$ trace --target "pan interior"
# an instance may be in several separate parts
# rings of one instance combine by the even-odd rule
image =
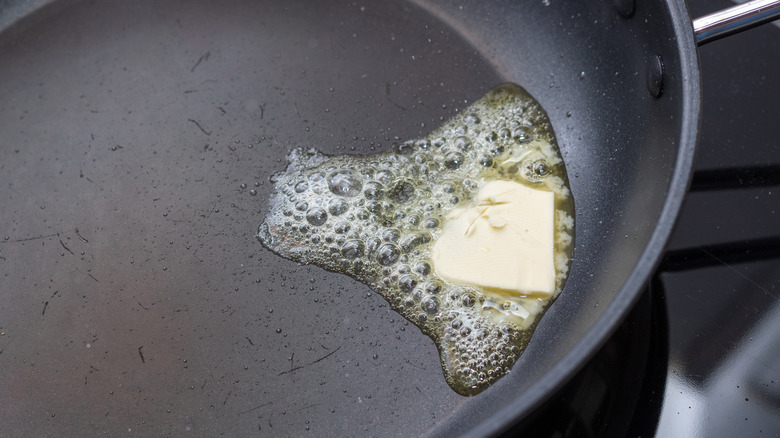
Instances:
[[[663,45],[635,44],[642,29],[658,25],[664,11],[648,10],[639,30],[604,2],[539,2],[521,7],[506,0],[468,8],[445,2],[396,2],[200,0],[54,1],[0,32],[0,198],[0,273],[3,283],[0,305],[0,399],[4,429],[16,435],[144,434],[247,435],[252,433],[415,436],[454,425],[463,430],[486,419],[537,383],[587,334],[620,291],[653,235],[677,158],[679,120],[669,120],[681,92],[672,79],[679,67],[671,53],[665,59],[670,76],[664,100],[652,100],[645,91],[644,60]],[[329,154],[366,154],[387,149],[394,141],[419,138],[504,80],[522,84],[548,111],[568,167],[578,215],[575,259],[566,290],[541,323],[534,341],[509,376],[477,398],[462,398],[444,382],[434,344],[359,282],[310,266],[300,266],[264,250],[253,237],[270,195],[269,175],[283,168],[285,155],[294,147],[312,147]],[[587,54],[595,46],[601,58]]]
[[[305,434],[307,429],[320,436],[396,434],[411,436],[428,429],[464,400],[445,384],[434,344],[361,284],[346,277],[294,264],[264,250],[254,237],[268,203],[271,174],[284,168],[286,154],[294,147],[314,147],[328,153],[368,153],[389,147],[396,138],[417,138],[503,80],[470,45],[418,7],[398,3],[207,1],[111,1],[107,2],[55,2],[0,34],[0,175],[4,208],[0,210],[3,298],[0,304],[3,424],[23,436],[36,429],[41,435],[137,432],[143,435],[179,434],[191,430],[198,435]]]

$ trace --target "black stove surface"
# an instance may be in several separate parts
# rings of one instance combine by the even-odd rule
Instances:
[[[780,268],[780,101],[780,23],[776,22],[699,48],[703,80],[703,114],[699,146],[691,189],[658,276],[662,285],[668,314],[668,356],[663,403],[655,436],[780,436]],[[717,6],[729,6],[728,2],[692,0],[689,5],[694,16],[705,14]]]
[[[780,21],[699,48],[703,85],[703,114],[693,182],[680,218],[659,269],[637,307],[594,359],[536,415],[509,436],[603,437],[622,436],[689,437],[780,436],[780,212]],[[727,1],[688,0],[691,14],[696,17],[733,5]]]

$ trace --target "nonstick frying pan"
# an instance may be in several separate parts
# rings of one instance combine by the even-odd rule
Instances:
[[[403,2],[199,0],[142,1],[61,1],[5,1],[0,12],[0,195],[2,199],[0,242],[0,398],[4,433],[11,435],[231,435],[404,436],[496,433],[531,413],[593,354],[632,307],[659,258],[685,194],[693,157],[699,114],[699,75],[693,29],[683,1],[590,1]],[[286,155],[292,147],[313,147],[327,153],[372,154],[400,140],[420,137],[498,84],[507,80],[524,86],[548,112],[565,158],[576,205],[576,249],[567,288],[541,321],[531,344],[509,374],[477,397],[463,398],[446,387],[433,343],[364,286],[348,278],[284,260],[263,249],[254,237],[271,193],[269,175],[284,168]]]

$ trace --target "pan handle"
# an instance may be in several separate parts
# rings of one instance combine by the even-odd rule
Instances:
[[[693,20],[695,40],[698,46],[780,18],[780,0],[752,0]]]

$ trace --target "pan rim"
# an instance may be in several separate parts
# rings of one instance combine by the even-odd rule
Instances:
[[[681,79],[682,115],[680,134],[678,138],[677,156],[663,207],[654,230],[632,273],[623,284],[616,296],[577,345],[566,353],[539,381],[532,383],[523,395],[469,430],[459,434],[464,437],[496,436],[517,424],[543,405],[587,364],[614,333],[643,294],[650,277],[660,264],[661,256],[666,247],[688,191],[690,183],[701,121],[701,82],[699,58],[693,30],[692,18],[684,0],[665,0],[669,17],[672,23],[674,48],[679,55]]]

